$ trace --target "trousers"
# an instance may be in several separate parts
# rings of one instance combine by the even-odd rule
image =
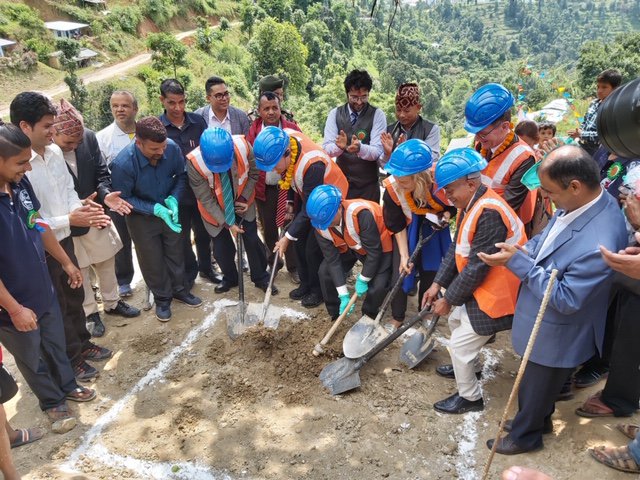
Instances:
[[[182,227],[181,237],[182,237],[186,277],[188,282],[192,285],[199,272],[212,273],[211,256],[211,238],[205,228],[203,222],[200,212],[197,205],[181,205],[179,209],[179,221]],[[191,238],[191,231],[193,231],[196,250],[194,254]]]
[[[128,285],[131,283],[134,275],[134,268],[132,254],[132,240],[126,222],[126,217],[110,210],[110,215],[113,222],[120,237],[123,247],[116,253],[115,260],[115,270],[117,281],[119,286]]]
[[[118,292],[118,286],[115,271],[115,257],[112,257],[102,262],[81,269],[83,280],[84,296],[83,309],[86,316],[98,312],[98,307],[95,301],[90,279],[91,275],[91,270],[95,271],[103,301],[104,310],[110,310],[115,308],[120,298]]]

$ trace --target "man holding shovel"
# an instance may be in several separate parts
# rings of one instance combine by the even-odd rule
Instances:
[[[314,189],[307,203],[307,211],[312,225],[316,230],[316,236],[324,257],[319,272],[321,286],[327,310],[333,321],[343,313],[349,302],[350,297],[346,284],[346,274],[359,259],[363,263],[363,268],[356,281],[355,288],[358,298],[366,294],[362,309],[364,315],[374,318],[385,296],[391,273],[393,246],[391,235],[384,224],[381,206],[374,202],[361,199],[343,200],[340,190],[332,185],[323,185]]]
[[[526,240],[523,224],[512,209],[502,197],[482,184],[481,173],[488,162],[470,147],[451,150],[441,158],[435,167],[435,181],[445,192],[447,199],[458,209],[456,242],[451,245],[440,267],[433,283],[423,297],[423,306],[433,304],[433,313],[442,316],[449,314],[449,324],[451,331],[449,347],[452,364],[437,367],[436,372],[442,376],[456,379],[458,392],[434,404],[434,408],[439,412],[456,414],[483,410],[484,404],[474,365],[480,350],[495,332],[511,328],[519,283],[518,278],[504,267],[489,267],[478,258],[478,253],[497,253],[496,243],[503,242],[510,245],[523,245]],[[441,288],[446,288],[443,298],[437,298]]]

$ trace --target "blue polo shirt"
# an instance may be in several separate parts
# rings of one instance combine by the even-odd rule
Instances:
[[[0,193],[0,279],[9,292],[20,304],[34,311],[38,318],[48,311],[54,299],[54,291],[47,267],[44,247],[40,233],[29,220],[30,215],[39,210],[40,204],[34,193],[30,183],[26,176],[18,184],[10,184],[12,194]],[[12,323],[8,314],[4,309],[0,309],[0,324],[7,325]]]
[[[179,147],[172,140],[168,139],[166,148],[162,157],[155,166],[151,165],[148,160],[141,152],[134,142],[124,148],[110,164],[113,191],[121,191],[121,197],[132,205],[135,212],[152,216],[156,202],[164,205],[164,201],[170,194],[179,201],[187,182],[185,161]]]
[[[185,158],[192,151],[199,146],[200,137],[207,128],[207,124],[202,116],[193,113],[185,112],[184,124],[180,127],[176,127],[168,118],[165,111],[159,118],[165,127],[167,132],[167,136],[177,144]],[[191,188],[187,185],[183,192],[183,197],[180,201],[180,205],[185,205],[194,206],[197,204],[195,196]]]

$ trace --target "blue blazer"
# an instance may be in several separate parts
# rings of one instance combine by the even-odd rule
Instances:
[[[519,251],[508,262],[507,267],[521,279],[521,285],[513,322],[512,339],[514,350],[520,355],[524,354],[552,269],[558,269],[558,275],[530,358],[532,362],[549,367],[572,368],[583,363],[601,349],[603,340],[608,298],[613,276],[612,270],[605,264],[598,247],[602,245],[612,251],[617,251],[627,246],[627,236],[624,219],[616,200],[605,192],[595,204],[569,224],[556,238],[550,248],[546,249],[541,258],[536,259],[541,246],[561,211],[557,211],[545,229],[525,245],[528,254]]]

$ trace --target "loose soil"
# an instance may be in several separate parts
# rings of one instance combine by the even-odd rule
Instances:
[[[97,342],[113,349],[117,354],[105,365],[98,365],[102,374],[92,387],[97,389],[99,398],[89,404],[72,404],[80,425],[66,435],[47,434],[42,441],[12,451],[20,471],[26,479],[203,478],[300,479],[479,479],[489,452],[484,441],[493,437],[512,386],[519,361],[510,348],[510,334],[504,331],[483,353],[486,411],[459,416],[436,414],[431,404],[455,392],[455,382],[434,375],[434,366],[449,361],[445,343],[449,332],[445,321],[438,326],[439,346],[425,363],[412,372],[398,362],[399,345],[393,345],[361,369],[362,388],[333,398],[317,379],[323,367],[341,355],[341,339],[354,320],[349,318],[337,332],[324,355],[316,359],[310,352],[331,326],[324,307],[305,311],[309,318],[300,320],[282,316],[277,330],[255,327],[233,342],[226,335],[226,316],[237,314],[234,306],[217,311],[212,303],[219,299],[210,284],[196,283],[195,292],[207,302],[202,308],[192,309],[174,303],[172,321],[162,325],[149,311],[136,320],[106,316],[108,334]],[[572,411],[601,386],[576,392],[576,399],[558,404],[554,420],[555,434],[546,436],[544,450],[515,457],[495,456],[491,478],[497,478],[504,467],[517,464],[541,469],[556,479],[629,478],[592,461],[585,449],[599,444],[622,445],[628,441],[614,429],[616,419],[581,419]],[[218,320],[177,357],[164,376],[133,395],[112,423],[108,423],[95,442],[101,447],[80,456],[74,475],[62,471],[60,466],[84,441],[82,437],[119,400],[208,317],[217,312]],[[6,406],[13,427],[41,426],[49,430],[49,424],[7,353],[6,362],[20,382],[20,394]],[[305,310],[286,296],[292,287],[283,272],[277,282],[282,293],[273,298],[274,305]],[[249,302],[262,302],[262,292],[250,286],[246,289]],[[174,466],[166,475],[151,472],[160,461]],[[189,465],[197,465],[209,474],[187,474]],[[130,302],[137,306],[143,305],[141,287]],[[130,463],[131,469],[112,458],[146,461]],[[237,291],[230,291],[226,298],[233,300]]]

